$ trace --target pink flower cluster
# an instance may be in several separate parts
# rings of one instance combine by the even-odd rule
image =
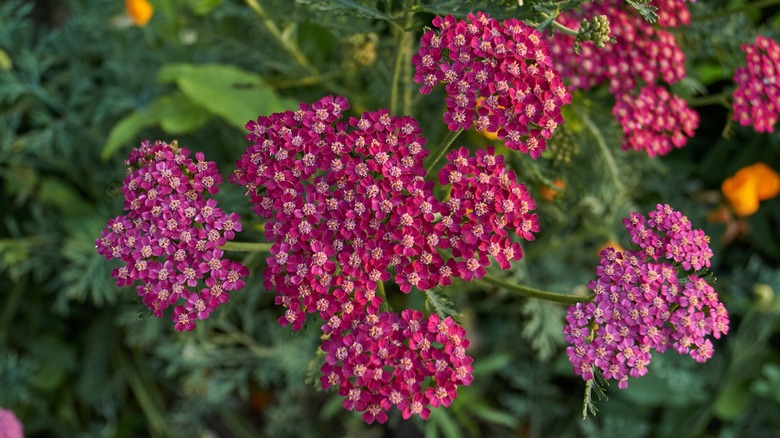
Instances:
[[[648,23],[621,0],[606,0],[584,4],[575,11],[565,13],[558,17],[558,22],[576,30],[582,18],[603,15],[607,16],[615,43],[598,49],[592,43],[584,43],[579,54],[574,54],[574,38],[557,31],[551,39],[551,51],[558,69],[574,89],[590,89],[608,80],[610,92],[615,96],[616,106],[613,112],[622,114],[621,124],[625,134],[622,149],[646,150],[650,156],[664,155],[676,148],[682,147],[698,126],[698,117],[692,116],[695,112],[687,106],[686,102],[674,96],[671,100],[659,92],[657,82],[676,83],[685,76],[685,56],[677,43],[674,35],[662,29],[688,23],[691,19],[684,0],[663,0],[658,5],[659,17],[658,26]],[[643,123],[624,123],[643,119],[654,122],[658,120],[665,122],[664,126],[649,126]],[[670,105],[647,105],[648,99],[654,98],[662,102],[670,100]],[[648,138],[648,131],[655,133]],[[671,116],[667,109],[672,110]]]
[[[718,339],[729,330],[728,312],[713,288],[699,272],[709,267],[712,254],[708,246],[709,238],[700,229],[693,229],[687,217],[667,205],[658,205],[656,210],[645,216],[633,212],[624,222],[632,241],[639,250],[621,252],[609,247],[602,251],[600,263],[596,270],[598,278],[587,285],[595,294],[592,302],[573,305],[568,309],[564,331],[568,344],[567,353],[576,373],[586,380],[594,379],[594,371],[599,370],[606,379],[617,380],[619,388],[627,388],[629,377],[645,376],[651,361],[651,351],[663,352],[671,347],[681,354],[687,354],[699,362],[705,362],[714,352],[710,336]]]
[[[0,408],[0,437],[5,438],[24,438],[24,429],[22,424],[16,416],[13,411]]]
[[[491,148],[471,156],[465,148],[448,153],[449,163],[439,173],[440,180],[453,187],[446,203],[435,198],[422,161],[428,153],[416,119],[393,116],[384,109],[344,120],[343,113],[349,106],[345,98],[328,96],[310,105],[302,102],[298,110],[278,113],[249,122],[247,138],[252,144],[238,162],[230,181],[245,187],[256,213],[267,219],[266,236],[272,244],[264,275],[266,288],[276,290],[276,302],[286,309],[278,323],[299,331],[308,315],[316,313],[324,322],[322,329],[333,345],[372,329],[388,318],[403,327],[395,336],[403,335],[410,320],[380,312],[381,298],[376,288],[392,277],[404,293],[450,284],[452,276],[468,280],[484,277],[491,256],[506,270],[510,260],[518,260],[524,255],[518,243],[512,241],[506,229],[514,229],[528,241],[538,229],[534,200]],[[388,408],[369,391],[359,396],[350,407],[373,412],[364,418],[385,420],[376,407]],[[432,396],[410,390],[409,412],[423,415],[415,403],[437,403]],[[367,353],[358,360],[386,360],[373,353]],[[340,385],[355,374],[343,374]],[[416,350],[393,344],[398,351]],[[452,385],[470,380],[460,377]],[[423,354],[416,362],[430,359]],[[344,396],[358,397],[356,392]]]
[[[362,417],[368,424],[376,420],[381,424],[388,420],[386,412],[396,405],[405,420],[416,414],[425,419],[429,418],[430,407],[449,406],[457,396],[458,385],[469,385],[472,380],[472,358],[465,354],[470,342],[465,337],[465,330],[449,317],[442,319],[437,315],[430,315],[426,320],[420,312],[408,309],[399,314],[387,312],[376,314],[368,314],[351,330],[333,334],[323,342],[322,350],[326,353],[321,380],[323,388],[337,388],[339,395],[346,397],[342,404],[345,409],[364,412]]]
[[[631,148],[637,151],[645,150],[650,157],[667,155],[675,147],[679,148],[685,145],[694,132],[699,122],[699,114],[689,108],[684,100],[668,92],[665,88],[655,85],[649,85],[642,88],[638,96],[632,96],[625,94],[617,101],[613,109],[613,113],[625,134],[623,145],[623,150]]]
[[[747,66],[736,69],[734,78],[737,88],[734,93],[733,118],[743,126],[753,126],[757,132],[774,132],[774,126],[777,122],[780,114],[780,44],[768,37],[758,36],[755,44],[744,44],[740,47],[746,54]]]
[[[452,16],[434,18],[433,25],[438,29],[426,31],[421,40],[421,47],[412,60],[416,68],[415,81],[421,84],[420,93],[427,94],[443,82],[447,93],[445,121],[451,131],[471,128],[475,123],[476,129],[497,133],[498,137],[505,140],[508,147],[538,158],[558,125],[562,123],[561,107],[571,102],[571,97],[554,67],[548,46],[538,31],[519,20],[511,18],[501,22],[480,12],[476,15],[468,14],[468,21],[458,21]]]
[[[447,155],[456,164],[444,166],[439,177],[454,185],[451,197],[445,204],[437,200],[432,193],[433,183],[425,180],[427,172],[421,164],[428,151],[415,118],[390,116],[385,109],[342,121],[342,112],[348,108],[347,99],[326,97],[311,105],[301,104],[299,111],[273,114],[248,123],[250,146],[237,165],[232,181],[245,187],[257,213],[267,219],[266,236],[272,243],[265,276],[267,288],[276,290],[277,302],[287,309],[279,322],[298,331],[308,313],[317,313],[326,322],[325,333],[345,331],[365,312],[376,313],[382,300],[376,295],[377,282],[390,280],[391,272],[403,292],[450,284],[450,277],[481,278],[492,254],[505,269],[507,260],[518,260],[523,256],[519,245],[508,238],[507,226],[523,230],[527,241],[538,228],[537,216],[529,212],[536,204],[512,172],[506,172],[502,157],[493,155],[492,149],[469,158],[465,148]],[[452,248],[452,258],[445,258],[438,249]]]
[[[189,157],[190,150],[160,141],[153,143],[145,142],[131,152],[127,161],[128,171],[122,190],[125,199],[124,208],[128,213],[110,220],[96,242],[97,252],[109,259],[119,258],[125,264],[112,272],[118,286],[128,286],[139,280],[137,291],[143,302],[159,318],[164,310],[182,299],[184,304],[174,306],[173,319],[177,331],[192,330],[197,319],[205,319],[220,305],[228,301],[229,291],[241,289],[248,274],[247,268],[237,262],[223,258],[222,246],[242,229],[237,213],[227,213],[218,208],[216,200],[206,198],[206,194],[216,194],[222,181],[215,162],[206,162],[202,153],[196,153],[196,161]]]

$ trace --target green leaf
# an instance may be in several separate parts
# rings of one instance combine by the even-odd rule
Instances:
[[[106,160],[116,153],[120,147],[132,140],[140,130],[153,125],[154,121],[150,118],[148,113],[136,111],[121,119],[111,130],[105,145],[101,154],[101,160]]]
[[[164,131],[171,134],[179,134],[194,131],[206,123],[210,117],[209,113],[189,99],[182,93],[176,92],[171,94],[159,97],[152,105],[151,112]]]
[[[424,291],[426,298],[426,311],[434,311],[442,318],[450,316],[456,319],[461,315],[454,309],[454,305],[450,299],[438,288]]]
[[[38,200],[42,203],[57,208],[66,217],[84,216],[94,212],[93,206],[88,202],[75,190],[67,183],[57,178],[51,177],[42,179],[37,195]]]
[[[111,131],[101,156],[104,161],[117,151],[120,147],[134,139],[141,130],[150,126],[159,125],[166,133],[179,134],[194,131],[206,123],[210,117],[210,113],[189,99],[182,92],[174,92],[167,95],[160,96],[145,109],[136,111],[122,119]]]
[[[728,381],[718,396],[713,406],[714,414],[720,419],[726,421],[732,421],[739,417],[748,405],[751,399],[748,387],[744,381],[733,379]]]
[[[480,403],[476,403],[469,405],[469,412],[476,417],[489,423],[501,425],[511,429],[517,428],[519,421],[516,417],[506,412],[495,409]]]
[[[184,95],[207,111],[222,118],[232,125],[242,129],[248,121],[263,115],[286,110],[293,107],[291,102],[281,99],[272,88],[265,84],[261,77],[233,66],[217,64],[194,65],[181,63],[167,65],[162,68],[157,79],[163,82],[175,82]]]
[[[11,58],[6,51],[0,49],[0,70],[7,71],[12,69],[13,67],[13,63]]]
[[[626,0],[628,4],[632,7],[647,21],[651,23],[655,23],[658,18],[656,12],[658,8],[650,4],[650,0]]]

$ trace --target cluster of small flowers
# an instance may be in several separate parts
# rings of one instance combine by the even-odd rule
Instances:
[[[696,0],[655,0],[654,4],[657,8],[656,12],[658,16],[657,24],[661,27],[666,28],[673,28],[690,24],[691,16],[686,4],[689,3],[695,3]]]
[[[735,69],[734,81],[738,87],[734,93],[733,118],[743,126],[753,126],[757,132],[774,132],[774,126],[777,122],[780,114],[780,44],[770,38],[758,36],[755,44],[744,44],[740,47],[746,54],[747,66]]]
[[[679,97],[668,92],[665,88],[654,85],[649,85],[642,88],[638,97],[624,95],[618,100],[613,108],[613,113],[623,129],[625,136],[622,146],[623,150],[633,149],[637,151],[645,150],[650,157],[665,155],[672,151],[673,147],[682,148],[693,135],[699,123],[699,114],[688,107],[685,101]]]
[[[533,233],[539,231],[538,216],[529,212],[535,208],[535,202],[523,184],[517,184],[514,172],[507,172],[502,155],[495,156],[493,147],[488,147],[486,151],[479,150],[474,157],[469,157],[469,152],[465,147],[451,152],[447,155],[448,162],[439,172],[439,184],[452,186],[450,197],[446,204],[440,226],[446,227],[450,236],[453,256],[462,258],[456,265],[460,277],[467,281],[483,277],[490,262],[487,256],[492,255],[503,269],[509,269],[511,260],[520,260],[523,255],[522,248],[508,236],[507,228],[515,229],[516,235],[528,240],[534,240]]]
[[[624,222],[632,241],[640,249],[622,252],[607,248],[601,252],[601,259],[596,271],[598,278],[587,285],[595,294],[593,302],[573,305],[568,309],[564,331],[568,344],[567,353],[576,373],[586,380],[593,379],[596,368],[608,379],[617,380],[619,388],[627,388],[629,377],[639,377],[647,374],[652,350],[662,352],[671,347],[681,354],[687,354],[699,362],[704,362],[714,354],[710,335],[716,339],[729,331],[729,321],[726,309],[711,285],[696,272],[709,267],[712,254],[708,246],[709,239],[701,230],[693,229],[687,217],[667,205],[658,205],[647,217],[633,212]]]
[[[536,204],[514,174],[506,172],[503,160],[491,151],[479,153],[477,158],[468,158],[465,150],[450,154],[457,167],[447,179],[454,185],[452,198],[444,205],[434,197],[422,161],[427,154],[417,121],[410,117],[395,117],[382,110],[342,121],[342,112],[349,107],[346,99],[328,96],[313,104],[301,104],[300,109],[258,118],[248,124],[250,146],[239,161],[232,182],[245,186],[258,214],[269,219],[265,235],[272,244],[265,277],[267,288],[276,290],[276,301],[287,309],[279,322],[298,331],[308,314],[317,312],[325,322],[325,333],[346,331],[365,313],[377,313],[382,299],[376,294],[377,282],[389,280],[391,269],[395,271],[395,280],[403,292],[450,284],[450,277],[481,277],[491,254],[507,269],[506,260],[518,260],[522,255],[519,245],[510,241],[504,228],[510,226],[524,230],[522,235],[527,241],[538,228],[535,215],[528,213]],[[438,249],[453,247],[453,258],[445,259]]]
[[[286,309],[278,323],[299,331],[309,313],[318,315],[325,322],[322,328],[331,345],[366,335],[399,323],[392,349],[418,363],[441,359],[441,352],[421,353],[413,346],[428,334],[411,335],[406,329],[411,317],[380,313],[381,299],[376,289],[394,273],[394,279],[403,293],[451,284],[451,277],[482,278],[491,256],[506,270],[510,260],[519,260],[523,254],[519,245],[511,240],[506,230],[512,226],[528,241],[538,229],[534,200],[491,148],[472,157],[465,148],[447,154],[452,163],[445,165],[438,176],[452,186],[450,199],[444,204],[435,198],[422,161],[428,153],[415,118],[390,116],[384,109],[343,120],[342,113],[349,107],[346,98],[328,96],[310,105],[302,102],[298,110],[261,117],[247,124],[249,145],[230,181],[245,187],[256,213],[268,219],[265,235],[272,244],[264,275],[266,288],[276,290],[276,302]],[[389,380],[370,384],[360,380],[343,387],[355,373],[347,361],[341,367],[348,374],[340,375],[341,395],[349,397],[344,406],[368,412],[364,417],[367,421],[386,419],[387,402],[379,398]],[[426,404],[437,405],[445,390],[453,398],[456,384],[471,382],[461,371],[445,385],[441,379],[444,374],[429,374],[417,369],[420,381],[433,375],[441,384],[424,393],[410,380],[401,392],[407,401],[385,392],[403,411],[427,416]],[[439,339],[448,355],[460,345],[464,349],[462,329],[448,328],[451,345]],[[383,352],[355,356],[357,361],[389,360]],[[437,317],[429,319],[430,335],[436,335]],[[457,369],[464,357],[458,352],[450,362]],[[323,369],[326,377],[336,371]],[[403,371],[404,380],[414,376]],[[439,249],[450,249],[451,257]],[[390,378],[386,372],[379,377]]]
[[[468,129],[474,124],[479,131],[497,132],[499,138],[505,140],[507,147],[527,153],[537,159],[558,125],[562,123],[561,107],[571,102],[571,96],[553,66],[548,45],[537,30],[516,19],[511,18],[501,22],[480,12],[476,15],[468,14],[468,21],[458,21],[452,16],[434,18],[433,24],[438,30],[428,30],[421,39],[421,47],[412,60],[416,68],[415,81],[421,85],[420,93],[427,94],[440,84],[445,84],[447,110],[443,118],[450,130]]]
[[[345,409],[364,412],[362,417],[368,424],[376,420],[381,424],[388,420],[387,412],[395,405],[400,411],[405,420],[416,414],[425,420],[430,415],[430,407],[449,406],[457,396],[458,385],[469,385],[472,380],[472,358],[465,353],[470,343],[465,337],[465,330],[449,317],[442,319],[436,314],[430,315],[427,319],[418,311],[407,309],[400,314],[385,312],[378,314],[368,314],[351,330],[333,334],[323,342],[322,350],[326,353],[325,362],[321,369],[322,374],[321,381],[323,389],[337,388],[339,394],[345,398],[342,404]]]
[[[605,15],[608,19],[616,43],[598,49],[590,43],[583,43],[579,55],[574,52],[575,38],[556,31],[551,40],[551,49],[557,68],[569,81],[572,88],[587,90],[608,80],[610,92],[615,96],[616,108],[612,111],[623,113],[623,121],[644,119],[657,120],[667,120],[669,115],[663,106],[647,106],[643,101],[654,95],[659,96],[658,91],[647,91],[645,84],[657,90],[656,82],[675,83],[685,76],[685,57],[672,34],[647,22],[621,0],[586,3],[575,11],[563,14],[557,18],[561,23],[576,30],[582,17]],[[694,112],[685,101],[675,97],[672,105],[680,120],[668,122],[677,127],[681,126],[685,129],[670,129],[666,126],[654,127],[639,123],[621,123],[625,134],[623,149],[644,149],[651,155],[663,155],[678,147],[682,147],[689,139],[682,132],[690,136],[698,126],[698,117],[691,117]],[[663,27],[674,27],[691,21],[685,0],[664,0],[659,7],[658,26]],[[651,138],[646,137],[649,129],[655,133]],[[632,108],[641,108],[638,114],[633,114]]]
[[[249,270],[240,263],[223,258],[224,252],[219,248],[241,231],[242,227],[237,213],[227,213],[218,208],[216,200],[206,198],[206,194],[216,194],[222,181],[215,162],[207,162],[201,152],[196,153],[196,161],[190,158],[190,151],[177,145],[158,141],[154,143],[145,142],[131,152],[127,161],[128,171],[122,190],[125,199],[124,208],[128,213],[110,220],[96,242],[97,252],[109,259],[119,258],[126,264],[113,270],[112,275],[120,286],[127,286],[140,281],[137,291],[143,302],[157,317],[161,317],[163,310],[183,299],[186,304],[174,306],[173,320],[177,331],[192,330],[197,319],[205,319],[220,305],[228,301],[229,291],[241,289]],[[205,285],[200,291],[191,289],[201,287],[201,279]]]

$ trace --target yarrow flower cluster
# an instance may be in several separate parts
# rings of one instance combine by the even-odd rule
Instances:
[[[323,388],[336,388],[345,399],[342,404],[345,409],[364,412],[362,418],[368,423],[375,421],[383,424],[388,418],[387,413],[394,405],[400,410],[405,420],[416,414],[425,419],[429,418],[430,407],[449,406],[457,396],[458,385],[469,385],[472,380],[472,358],[465,354],[470,342],[465,338],[465,330],[449,317],[443,319],[434,313],[426,319],[421,312],[408,309],[399,314],[387,312],[366,315],[353,329],[333,334],[323,342],[322,350],[326,353],[321,380]]]
[[[146,141],[131,152],[127,161],[128,171],[122,190],[125,199],[124,208],[128,213],[110,220],[96,242],[97,252],[109,259],[120,259],[125,265],[113,270],[112,275],[120,286],[128,286],[139,280],[137,291],[143,302],[158,318],[169,305],[174,305],[173,320],[177,331],[193,330],[196,320],[206,319],[216,308],[229,300],[229,291],[242,289],[248,269],[239,263],[225,258],[221,247],[242,229],[238,214],[221,211],[216,200],[206,198],[218,192],[222,179],[214,162],[205,161],[204,155],[199,151],[193,161],[189,149],[159,141],[152,143]],[[176,305],[182,299],[183,304]]]
[[[637,97],[623,95],[620,100],[616,102],[613,113],[625,133],[622,149],[626,150],[630,148],[638,151],[645,150],[650,157],[665,155],[672,151],[673,147],[682,148],[693,135],[699,123],[699,114],[689,108],[683,99],[670,93],[665,88],[654,85],[650,85],[642,88]]]
[[[753,126],[757,132],[774,132],[774,126],[777,122],[780,114],[780,44],[768,37],[758,36],[755,44],[744,44],[740,47],[746,54],[747,66],[736,69],[734,78],[737,88],[734,92],[733,119],[737,121],[743,126]]]
[[[563,121],[560,107],[571,102],[571,97],[554,67],[547,43],[538,31],[519,20],[511,18],[501,22],[481,12],[476,15],[468,14],[468,21],[458,21],[452,16],[436,17],[433,21],[434,30],[426,31],[421,40],[421,47],[412,60],[416,68],[415,81],[421,84],[420,93],[427,94],[440,84],[444,84],[447,95],[444,120],[451,131],[470,128],[473,124],[479,131],[497,132],[498,138],[505,140],[507,147],[529,154],[533,158],[538,158],[546,146],[546,141]]]
[[[729,318],[725,307],[718,299],[718,295],[702,274],[710,265],[711,251],[708,245],[709,239],[701,229],[693,229],[687,217],[667,205],[660,205],[646,217],[634,212],[623,222],[638,250],[621,252],[609,247],[602,251],[600,263],[596,270],[598,278],[587,285],[595,294],[592,302],[573,305],[568,309],[564,331],[568,343],[567,354],[574,368],[574,372],[585,380],[592,380],[597,369],[607,379],[617,380],[619,388],[627,388],[629,377],[645,376],[651,361],[651,351],[663,352],[671,347],[681,354],[687,354],[699,362],[705,362],[714,352],[710,337],[718,339],[729,331]]]
[[[308,314],[316,314],[325,322],[321,329],[330,340],[322,347],[327,351],[343,339],[353,339],[393,326],[393,350],[417,364],[441,358],[436,346],[430,353],[416,352],[419,339],[404,339],[418,330],[406,331],[410,317],[380,312],[382,300],[377,288],[392,277],[404,293],[450,284],[452,276],[468,280],[484,277],[491,255],[503,269],[509,268],[509,261],[522,259],[522,248],[509,237],[508,229],[514,229],[528,241],[538,229],[534,200],[491,148],[471,156],[465,148],[450,152],[439,174],[440,181],[453,187],[446,203],[435,198],[422,161],[428,153],[416,119],[393,116],[384,109],[343,120],[349,102],[345,98],[328,96],[310,105],[302,102],[298,110],[278,113],[249,122],[247,138],[252,144],[238,162],[230,181],[245,187],[257,215],[267,218],[266,236],[272,244],[264,275],[266,287],[276,291],[276,303],[286,308],[278,323],[299,331]],[[369,421],[386,419],[387,403],[378,398],[389,381],[371,383],[348,378],[356,376],[349,362],[342,362],[338,383],[330,382],[326,386],[339,386],[349,408],[370,412],[363,418]],[[445,385],[441,379],[447,375],[415,370],[417,374],[402,373],[407,385],[393,384],[406,403],[393,394],[391,403],[403,408],[405,417],[412,413],[428,416],[424,407],[440,399],[419,390],[419,383],[432,376],[441,383],[431,391],[445,391],[454,399],[454,387],[471,380],[461,373]],[[368,343],[354,359],[391,366],[402,357],[374,351]],[[462,329],[454,329],[452,320],[446,323],[451,341],[439,340],[448,356],[451,348],[466,347]],[[442,359],[456,367],[467,365],[459,349],[456,359]],[[432,328],[414,337],[435,335],[439,329]],[[325,376],[337,371],[322,369]],[[381,345],[380,336],[371,341]]]
[[[621,0],[607,0],[584,4],[576,10],[559,15],[558,22],[576,30],[582,18],[598,15],[606,16],[616,42],[599,49],[590,43],[582,43],[580,54],[575,54],[575,38],[556,31],[550,42],[556,67],[569,82],[572,89],[590,89],[608,80],[610,92],[615,96],[616,104],[613,113],[622,113],[620,121],[625,134],[622,149],[646,150],[650,156],[664,155],[686,143],[688,137],[679,135],[683,131],[689,138],[698,126],[699,119],[685,101],[675,96],[671,96],[670,108],[663,105],[647,105],[648,99],[669,101],[668,94],[659,93],[657,82],[673,84],[685,77],[685,57],[674,36],[663,29],[689,23],[690,17],[685,0],[663,0],[658,6],[659,14],[658,27],[647,22]],[[627,120],[663,121],[663,126],[649,126],[643,123],[623,123]],[[648,130],[656,133],[648,138]],[[668,109],[672,110],[671,116],[677,119],[672,121]],[[669,129],[670,125],[678,129]]]
[[[390,279],[391,273],[403,292],[450,284],[450,277],[481,278],[492,254],[507,269],[506,260],[519,260],[523,251],[507,237],[506,226],[524,230],[527,241],[538,228],[537,217],[529,212],[536,204],[512,172],[506,172],[502,157],[494,157],[492,149],[469,158],[465,148],[447,155],[456,164],[445,166],[442,177],[454,186],[448,203],[439,202],[432,194],[433,183],[425,180],[426,171],[421,163],[428,152],[415,118],[390,116],[385,109],[342,121],[342,112],[348,108],[347,99],[328,96],[310,105],[302,103],[299,110],[273,114],[248,123],[250,146],[237,165],[232,181],[246,187],[255,212],[269,220],[265,235],[272,244],[265,277],[267,288],[276,290],[277,302],[287,309],[279,322],[298,331],[308,313],[317,313],[326,322],[325,333],[345,331],[365,313],[377,313],[382,300],[376,293],[377,283]],[[452,248],[452,257],[445,259],[438,249]]]
[[[24,429],[22,424],[16,416],[13,411],[0,408],[0,437],[5,438],[24,438]]]

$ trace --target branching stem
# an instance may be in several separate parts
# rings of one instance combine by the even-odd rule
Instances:
[[[592,300],[593,296],[577,296],[568,294],[564,294],[541,290],[514,283],[489,275],[483,276],[482,281],[490,284],[524,296],[569,305],[584,302],[588,302]]]
[[[440,160],[444,157],[455,140],[463,131],[462,127],[456,131],[451,131],[442,141],[432,152],[425,161],[425,168],[429,174]]]

